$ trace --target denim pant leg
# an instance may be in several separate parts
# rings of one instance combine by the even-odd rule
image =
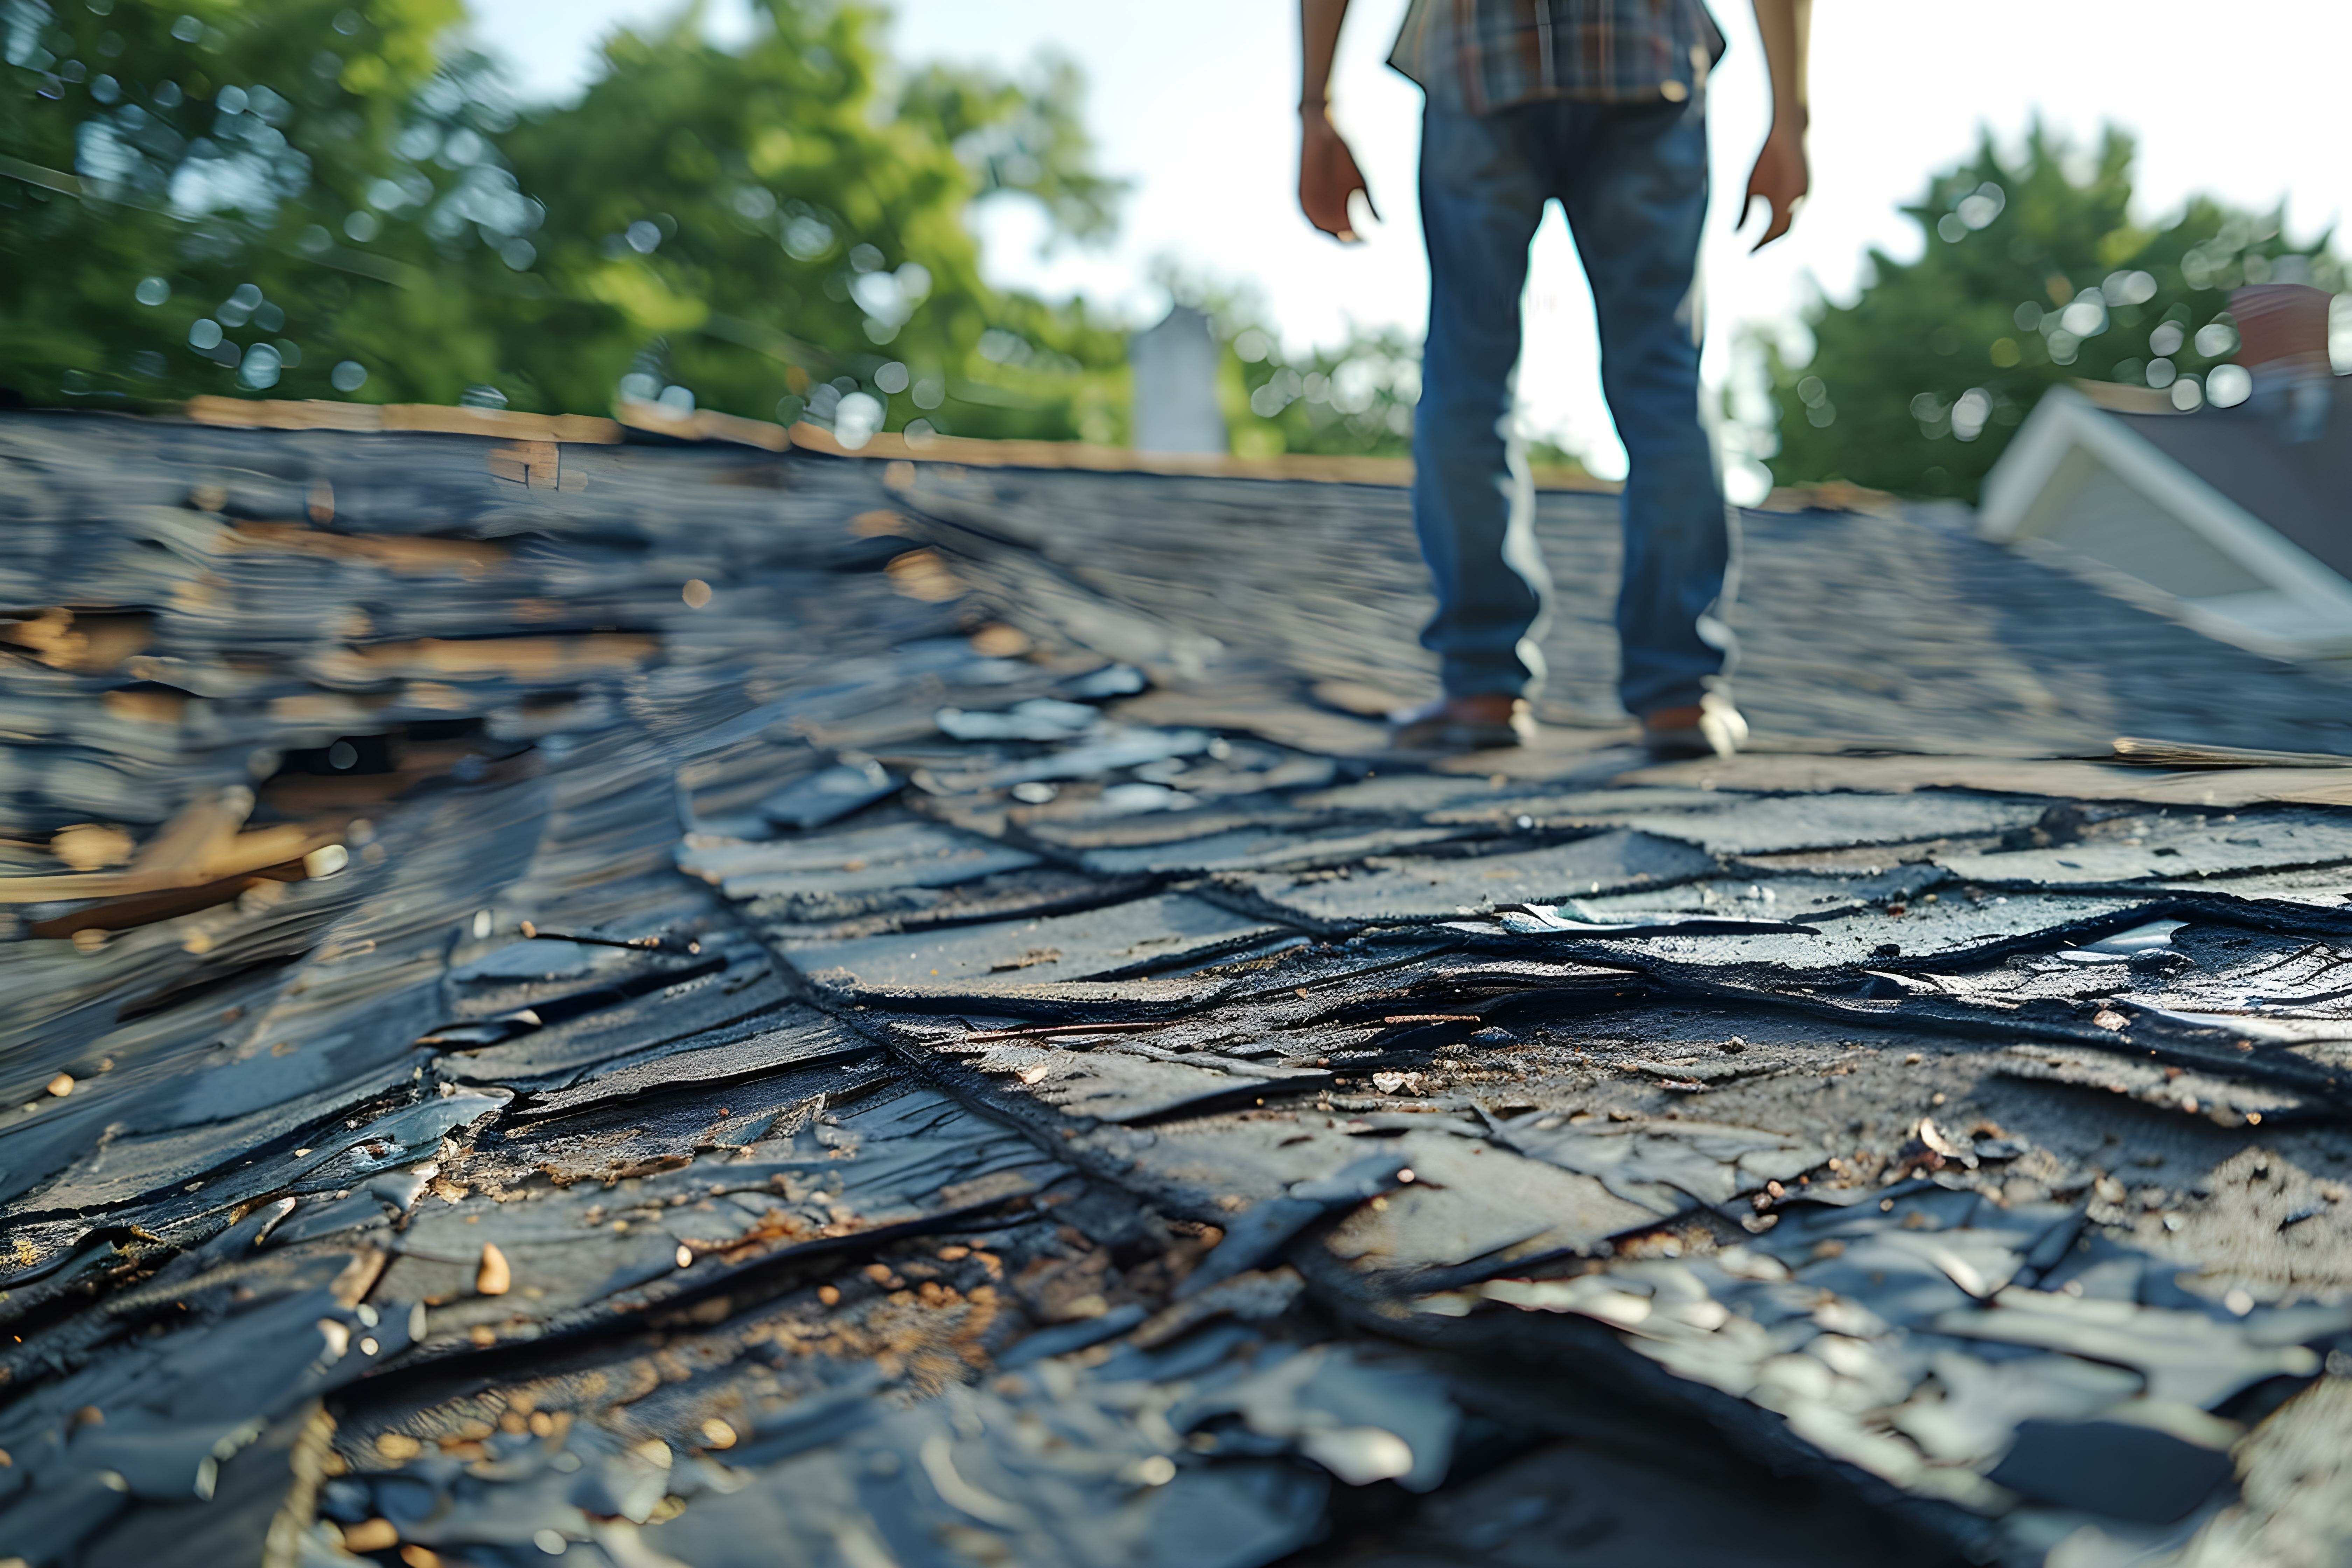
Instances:
[[[1696,268],[1709,184],[1703,100],[1682,105],[1578,105],[1559,121],[1558,186],[1597,306],[1604,392],[1631,466],[1622,499],[1624,563],[1617,612],[1622,654],[1620,697],[1635,715],[1696,703],[1729,661],[1732,639],[1720,616],[1732,538],[1711,443],[1699,419],[1700,302]]]
[[[1524,458],[1507,436],[1521,338],[1520,303],[1531,240],[1549,194],[1523,145],[1527,121],[1517,116],[1475,117],[1433,103],[1425,113],[1419,196],[1431,271],[1430,314],[1413,437],[1412,519],[1432,576],[1439,607],[1422,635],[1423,645],[1441,655],[1443,689],[1450,695],[1520,694],[1542,677],[1535,637],[1550,586],[1533,536],[1533,489]]]

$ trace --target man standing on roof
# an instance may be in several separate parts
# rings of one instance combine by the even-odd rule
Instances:
[[[1426,92],[1419,191],[1431,275],[1430,311],[1414,434],[1413,521],[1439,604],[1421,640],[1440,656],[1444,695],[1391,719],[1391,741],[1402,749],[1466,750],[1518,743],[1531,731],[1525,694],[1544,674],[1536,639],[1550,584],[1533,537],[1531,476],[1508,432],[1529,247],[1548,200],[1562,204],[1598,307],[1603,390],[1631,462],[1622,503],[1625,564],[1616,616],[1622,654],[1619,695],[1657,755],[1729,754],[1747,731],[1724,686],[1732,642],[1723,620],[1732,535],[1709,440],[1700,422],[1697,254],[1709,188],[1704,85],[1725,44],[1701,0],[1413,0],[1390,63]],[[1760,198],[1770,211],[1758,247],[1780,237],[1807,189],[1805,65],[1811,0],[1753,0],[1771,80],[1773,121],[1746,191],[1741,220]],[[1328,73],[1349,0],[1300,0],[1303,69],[1300,204],[1310,223],[1345,242],[1354,239],[1349,203],[1366,184],[1328,110]]]

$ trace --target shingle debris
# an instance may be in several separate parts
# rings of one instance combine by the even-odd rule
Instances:
[[[512,483],[477,437],[236,431],[91,416],[0,420],[5,763],[0,763],[0,1556],[40,1568],[155,1562],[1204,1565],[1643,1561],[2222,1563],[2340,1553],[2344,1384],[2352,1363],[2352,763],[2263,770],[2174,747],[2236,782],[2198,805],[2194,772],[2083,761],[2118,731],[2307,752],[2341,688],[2207,644],[1961,537],[1899,518],[1754,517],[1747,625],[1761,730],[1855,742],[1650,769],[1588,689],[1552,700],[1541,746],[1435,769],[1385,754],[1360,693],[1416,686],[1417,580],[1395,498],[1346,487],[1076,474],[957,473],[685,446],[584,448],[558,491]],[[1552,665],[1605,675],[1611,502],[1557,493],[1538,523],[1566,584]],[[2008,642],[1950,614],[2000,589]],[[1937,742],[1984,787],[1934,783]],[[1886,684],[1856,700],[1824,659]]]

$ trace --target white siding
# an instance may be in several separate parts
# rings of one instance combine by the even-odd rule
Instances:
[[[2021,533],[2038,537],[2125,573],[2168,594],[2191,601],[2263,590],[2273,586],[2165,507],[2149,498],[2079,446],[2067,453],[2026,513]]]

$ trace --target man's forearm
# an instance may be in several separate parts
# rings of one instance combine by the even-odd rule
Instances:
[[[1299,103],[1302,111],[1317,111],[1325,107],[1336,47],[1349,0],[1300,0],[1302,85]]]
[[[1769,70],[1775,123],[1801,129],[1808,120],[1807,68],[1811,0],[1752,0]],[[1301,0],[1304,5],[1312,5],[1317,0]]]
[[[1349,209],[1351,200],[1359,195],[1376,217],[1363,177],[1345,141],[1328,115],[1328,96],[1331,68],[1349,0],[1300,0],[1302,87],[1300,100],[1300,205],[1311,225],[1346,244],[1357,241]]]

